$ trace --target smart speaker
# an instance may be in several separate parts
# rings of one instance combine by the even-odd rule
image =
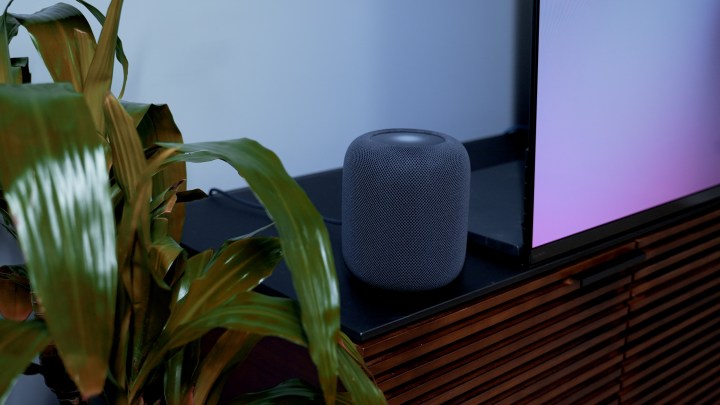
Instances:
[[[354,140],[346,152],[343,169],[342,200],[342,251],[347,267],[358,278],[371,285],[385,289],[401,291],[424,291],[444,286],[456,278],[463,267],[466,252],[470,178],[470,162],[464,146],[454,138],[438,132],[410,129],[389,129],[367,133]]]

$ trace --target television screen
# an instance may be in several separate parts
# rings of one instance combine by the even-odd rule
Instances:
[[[534,191],[532,247],[536,248],[591,229],[720,185],[720,0],[541,0],[538,5],[536,93],[535,106]]]

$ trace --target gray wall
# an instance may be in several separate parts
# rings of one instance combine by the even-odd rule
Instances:
[[[390,127],[416,127],[444,131],[464,141],[497,134],[515,123],[516,0],[375,0],[351,1],[323,0],[219,0],[202,2],[152,1],[126,1],[120,32],[131,64],[126,100],[169,104],[187,142],[218,140],[247,137],[256,139],[277,153],[293,176],[341,167],[345,149],[354,138],[367,131]],[[230,168],[220,163],[189,166],[190,187],[231,189],[244,184]],[[34,82],[50,80],[24,31],[12,42],[12,56],[30,55]],[[15,2],[12,12],[31,12],[56,1]],[[104,11],[108,2],[95,3]]]

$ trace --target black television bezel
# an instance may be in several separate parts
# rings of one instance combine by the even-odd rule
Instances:
[[[534,224],[535,170],[537,102],[540,8],[541,0],[533,0],[532,21],[532,51],[528,143],[525,172],[525,203],[523,221],[523,245],[524,255],[531,266],[558,259],[562,255],[563,261],[570,261],[626,241],[655,229],[680,220],[688,215],[692,215],[708,206],[720,205],[720,184],[709,188],[618,219],[565,237],[536,247],[532,247],[532,240]]]

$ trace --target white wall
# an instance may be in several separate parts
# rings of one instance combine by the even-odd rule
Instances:
[[[293,176],[340,167],[348,144],[356,137],[368,131],[391,127],[415,127],[443,131],[463,140],[498,134],[513,124],[515,0],[373,0],[351,1],[323,0],[220,0],[200,2],[156,1],[126,1],[120,31],[130,63],[130,75],[125,100],[169,104],[187,142],[252,137],[276,152]],[[232,189],[244,184],[227,165],[215,163],[189,166],[189,187]],[[49,81],[25,32],[11,46],[13,56],[30,55],[34,81]],[[32,12],[55,1],[15,2],[11,12]],[[109,1],[95,2],[104,12]],[[116,78],[116,95],[120,85]]]

